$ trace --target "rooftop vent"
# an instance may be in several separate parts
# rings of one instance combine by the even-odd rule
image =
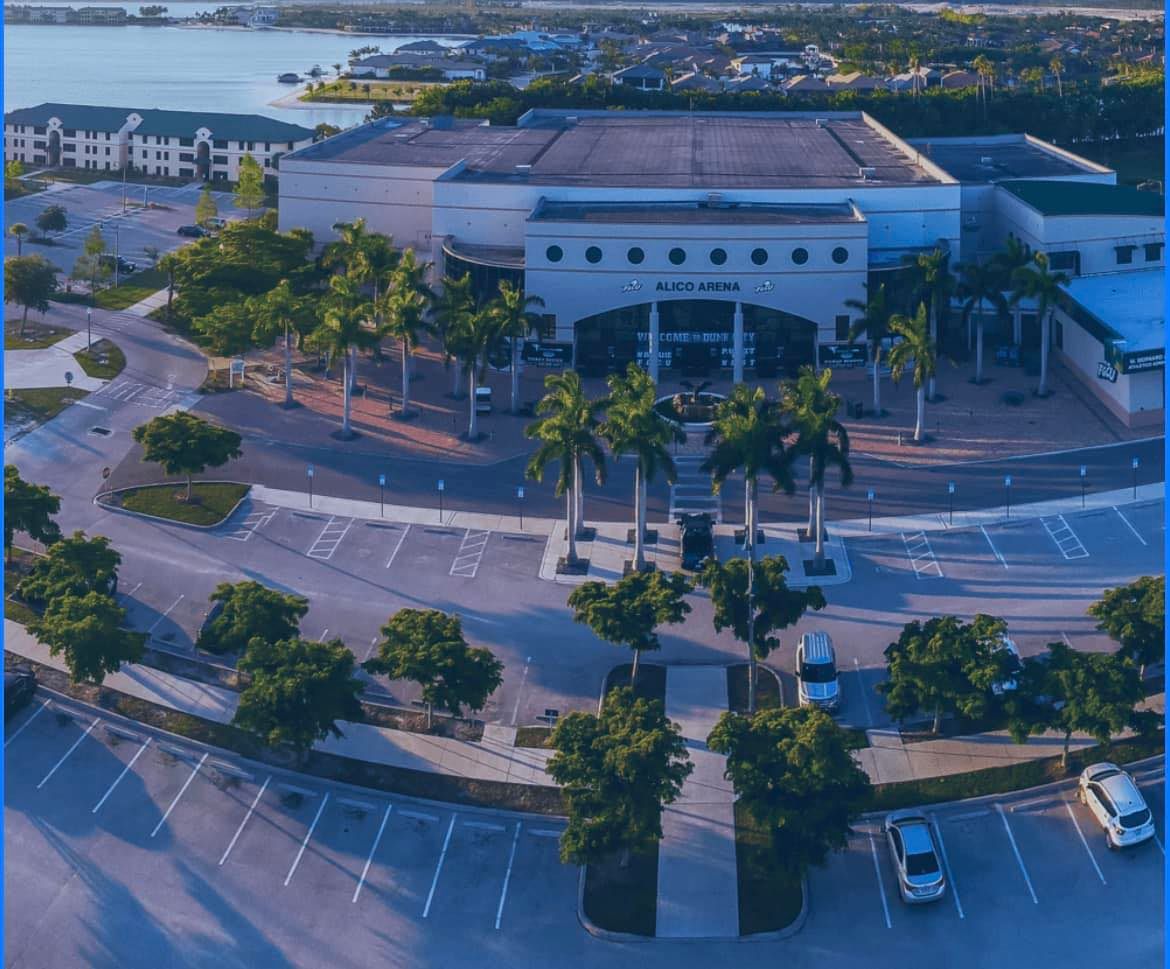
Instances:
[[[569,125],[574,125],[578,123],[578,116],[572,115],[564,117],[565,123]]]
[[[818,128],[827,128],[829,121],[827,118],[816,118],[815,121],[815,126]]]
[[[863,180],[868,181],[876,179],[877,175],[877,170],[873,167],[860,167],[858,171],[859,173],[859,177]]]
[[[980,165],[990,167],[994,165],[994,159],[990,156],[981,156],[979,162]]]
[[[516,164],[514,167],[514,175],[527,177],[531,172],[532,168],[532,164]]]
[[[712,192],[707,194],[707,206],[714,208],[721,207],[725,204],[722,193]]]

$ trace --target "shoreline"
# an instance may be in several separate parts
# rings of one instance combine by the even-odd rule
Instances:
[[[372,110],[373,103],[350,101],[301,101],[299,96],[303,93],[303,87],[295,91],[268,102],[268,106],[282,109],[315,110],[340,108],[366,112]]]

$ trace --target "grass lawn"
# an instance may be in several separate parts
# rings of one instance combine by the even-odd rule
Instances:
[[[122,181],[122,171],[92,170],[62,167],[47,172],[44,177],[50,180],[82,184],[90,184],[102,181]],[[195,180],[190,178],[182,178],[153,176],[127,172],[127,184],[139,185],[182,186]]]
[[[586,916],[599,927],[605,930],[653,937],[656,929],[658,848],[656,844],[651,852],[644,854],[632,854],[626,868],[621,867],[619,857],[615,856],[600,864],[587,866],[583,896],[583,906]]]
[[[231,483],[194,483],[191,503],[184,500],[186,489],[184,482],[135,488],[119,493],[115,497],[124,509],[189,524],[202,525],[216,525],[224,519],[249,490],[249,485]]]
[[[41,349],[52,345],[68,335],[73,331],[59,327],[49,326],[42,322],[31,320],[25,324],[25,337],[20,336],[20,319],[10,319],[5,321],[4,340],[4,350],[15,350]]]
[[[96,304],[101,308],[115,311],[124,309],[142,300],[167,286],[167,274],[157,269],[146,269],[132,275],[118,286],[99,291],[96,298]]]
[[[736,802],[735,808],[736,848],[740,936],[780,930],[791,924],[799,914],[802,903],[802,894],[800,876],[780,866],[772,849],[770,834],[758,825],[742,803]]]
[[[4,614],[6,618],[26,625],[36,618],[37,614],[31,607],[16,598],[18,584],[28,572],[38,557],[35,553],[13,547],[10,561],[6,559],[4,567]]]
[[[4,179],[4,201],[20,198],[42,191],[47,187],[47,183],[35,180],[19,179]]]
[[[746,714],[748,694],[748,664],[744,663],[727,667],[729,703],[730,709],[737,713]],[[759,663],[757,667],[756,702],[757,710],[781,705],[780,686],[776,674]]]
[[[666,686],[666,667],[646,662],[644,660],[639,663],[638,678],[634,691],[638,697],[658,700],[664,702]],[[632,664],[622,664],[611,669],[606,679],[605,690],[606,694],[617,687],[629,686],[632,669]]]
[[[514,744],[518,748],[543,748],[548,746],[548,742],[551,737],[552,730],[549,726],[524,726],[518,727]]]
[[[123,352],[113,343],[105,339],[101,339],[93,344],[90,351],[80,350],[73,355],[82,369],[89,377],[101,379],[111,379],[116,376],[124,369],[126,361]]]
[[[5,407],[8,414],[17,423],[33,422],[43,423],[58,415],[66,406],[87,396],[89,392],[76,388],[59,387],[10,390],[5,392]]]
[[[372,103],[381,101],[400,102],[411,102],[423,91],[429,88],[446,86],[446,82],[438,81],[432,82],[408,80],[354,81],[355,87],[351,89],[349,80],[336,80],[327,83],[324,88],[302,94],[298,99],[305,102],[345,102]],[[369,90],[368,94],[363,88],[368,84]]]

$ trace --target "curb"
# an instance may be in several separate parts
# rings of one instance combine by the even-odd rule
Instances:
[[[240,485],[246,489],[242,496],[218,522],[206,525],[185,522],[141,512],[108,503],[102,499],[130,491],[136,491],[150,488],[171,486],[172,482],[161,482],[130,486],[101,492],[94,496],[93,503],[106,510],[138,518],[200,531],[209,531],[220,527],[235,514],[251,493],[252,485],[245,482],[226,480],[209,480],[201,479],[194,484],[223,484]]]

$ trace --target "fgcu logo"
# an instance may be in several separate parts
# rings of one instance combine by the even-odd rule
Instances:
[[[758,284],[754,289],[755,294],[768,294],[773,292],[775,288],[775,283],[771,280],[766,280]]]
[[[633,279],[621,287],[621,291],[623,294],[636,293],[642,289],[642,284],[640,280],[636,279]]]

